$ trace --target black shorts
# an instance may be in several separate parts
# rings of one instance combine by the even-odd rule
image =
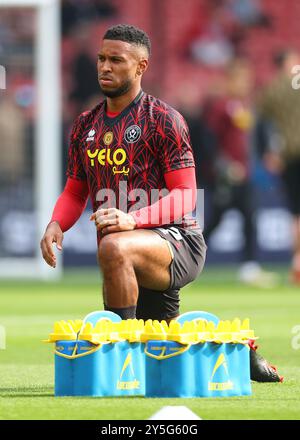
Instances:
[[[285,169],[283,173],[283,178],[285,185],[286,190],[288,199],[289,207],[292,213],[293,214],[299,216],[300,214],[300,159],[295,159],[287,163]]]
[[[203,268],[206,254],[206,245],[202,233],[198,230],[185,229],[181,227],[173,226],[165,228],[157,228],[151,229],[169,242],[173,255],[173,259],[170,265],[171,284],[167,290],[163,291],[153,290],[139,287],[139,294],[136,315],[137,319],[150,319],[165,320],[173,318],[179,315],[179,289],[193,281],[199,275]]]

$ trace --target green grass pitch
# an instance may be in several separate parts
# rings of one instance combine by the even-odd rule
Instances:
[[[223,319],[232,319],[237,316],[242,318],[249,317],[251,325],[259,337],[260,351],[263,355],[279,368],[280,373],[286,377],[283,384],[261,384],[253,383],[251,396],[243,397],[211,399],[204,398],[180,399],[114,398],[55,398],[53,394],[54,380],[54,372],[52,346],[42,343],[41,339],[46,339],[52,328],[54,321],[61,319],[83,318],[89,312],[100,308],[101,281],[97,272],[68,272],[60,283],[24,282],[1,281],[0,292],[0,324],[6,328],[6,350],[0,350],[0,419],[84,419],[111,420],[146,419],[163,406],[168,405],[185,405],[204,419],[300,419],[300,349],[292,348],[293,327],[300,324],[300,288],[288,286],[286,273],[281,272],[282,284],[271,290],[266,290],[243,286],[235,281],[234,271],[229,269],[211,269],[207,268],[199,280],[182,289],[182,312],[190,310],[205,310],[216,314]]]

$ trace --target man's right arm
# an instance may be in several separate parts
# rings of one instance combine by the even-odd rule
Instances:
[[[67,180],[64,190],[58,199],[54,208],[51,220],[47,227],[44,235],[41,241],[41,248],[44,260],[51,266],[56,267],[56,257],[53,250],[53,243],[56,243],[57,250],[62,250],[63,233],[72,227],[81,215],[86,206],[89,192],[88,185],[86,180],[80,180],[69,178]]]

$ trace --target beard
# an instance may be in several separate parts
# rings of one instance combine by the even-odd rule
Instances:
[[[107,90],[102,88],[100,84],[100,86],[101,92],[107,97],[112,98],[116,98],[121,96],[125,94],[130,90],[132,86],[132,82],[130,80],[126,80],[121,86],[116,89],[112,90]]]

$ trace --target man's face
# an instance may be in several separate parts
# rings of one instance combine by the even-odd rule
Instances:
[[[97,67],[98,73],[98,80],[102,93],[108,97],[113,98],[126,94],[134,85],[137,81],[140,82],[141,76],[147,67],[148,64],[146,52],[144,48],[133,45],[129,43],[117,40],[103,40],[98,55]]]

